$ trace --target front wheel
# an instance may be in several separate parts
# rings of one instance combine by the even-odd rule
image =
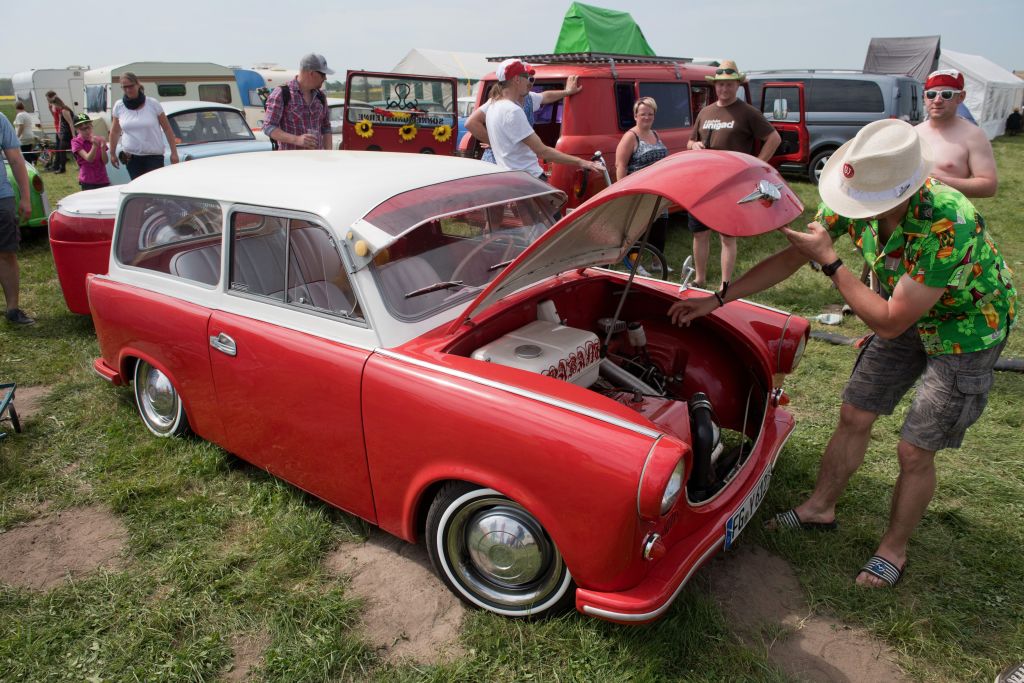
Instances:
[[[512,617],[540,617],[566,610],[572,603],[575,595],[574,583],[559,551],[540,523],[523,507],[494,490],[463,483],[451,483],[442,488],[430,507],[426,527],[427,550],[434,569],[449,589],[464,602],[500,615]]]
[[[189,433],[189,423],[180,396],[169,378],[161,371],[143,360],[139,360],[136,365],[134,375],[134,394],[139,414],[147,428],[157,437],[167,437],[182,436]]]
[[[808,168],[808,178],[813,184],[818,185],[821,174],[829,159],[835,150],[828,149],[816,153],[812,158]]]

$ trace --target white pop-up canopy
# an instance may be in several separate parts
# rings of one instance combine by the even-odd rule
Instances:
[[[1006,119],[1015,107],[1021,106],[1024,95],[1024,81],[1009,71],[981,56],[956,52],[942,48],[939,63],[940,68],[956,69],[964,75],[966,96],[965,103],[978,124],[990,139],[1004,133]]]
[[[410,74],[455,77],[458,81],[458,96],[472,96],[477,83],[483,79],[485,75],[495,70],[496,64],[487,61],[486,54],[418,48],[414,48],[396,65],[393,71]]]

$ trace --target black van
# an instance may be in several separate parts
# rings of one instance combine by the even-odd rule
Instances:
[[[767,83],[802,83],[809,148],[803,163],[783,164],[781,170],[804,172],[812,182],[816,183],[823,167],[832,153],[845,142],[853,138],[864,125],[883,118],[897,118],[916,124],[924,119],[923,84],[911,77],[836,70],[787,70],[751,72],[748,76],[751,102],[756,106],[760,105],[769,121],[779,114],[774,98],[762,98],[762,84]],[[788,111],[799,111],[799,101],[788,102]]]

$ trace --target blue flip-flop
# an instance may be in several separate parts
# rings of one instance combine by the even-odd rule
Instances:
[[[818,531],[833,532],[838,530],[838,523],[834,520],[830,522],[806,522],[802,521],[794,509],[789,510],[775,515],[773,519],[777,527],[775,528],[808,531]]]
[[[891,588],[896,586],[901,579],[906,568],[906,563],[901,567],[896,567],[893,563],[881,556],[875,555],[858,571],[857,577],[861,573],[867,573],[880,579],[884,582]]]

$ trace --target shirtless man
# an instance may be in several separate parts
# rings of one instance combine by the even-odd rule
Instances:
[[[995,161],[990,143],[981,128],[957,116],[957,107],[965,99],[964,76],[958,71],[949,69],[936,71],[930,74],[925,85],[925,100],[929,118],[916,126],[920,137],[929,143],[935,160],[935,166],[931,176],[958,190],[967,197],[978,198],[995,196],[998,184]]]

